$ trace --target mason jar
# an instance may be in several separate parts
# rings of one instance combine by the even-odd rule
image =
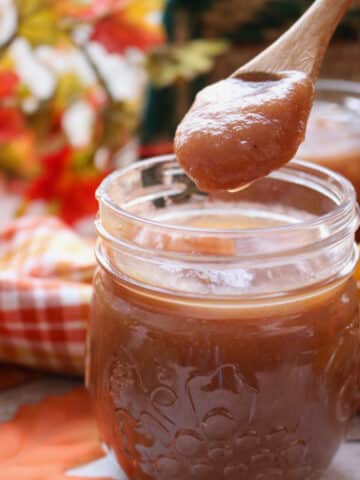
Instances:
[[[352,275],[358,258],[354,235],[359,219],[353,187],[346,179],[322,167],[295,160],[240,192],[208,194],[198,191],[171,155],[136,163],[114,173],[104,180],[97,193],[99,203],[97,257],[98,263],[88,345],[88,382],[102,439],[131,480],[250,480],[316,480],[329,464],[343,439],[356,405],[359,362],[359,325],[357,289]]]
[[[360,199],[360,82],[353,82],[342,80],[330,80],[324,79],[317,82],[315,100],[308,124],[305,142],[301,146],[297,156],[307,161],[312,161],[325,167],[333,169],[350,180]]]

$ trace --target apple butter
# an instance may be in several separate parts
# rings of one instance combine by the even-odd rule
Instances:
[[[360,199],[360,83],[341,81],[323,80],[318,83],[313,108],[309,118],[305,141],[301,146],[298,153],[299,157],[333,169],[347,178],[352,182]]]
[[[138,163],[115,173],[104,181],[98,192],[100,211],[97,226],[99,237],[97,252],[99,266],[95,279],[95,291],[89,332],[87,380],[94,403],[98,425],[104,441],[131,480],[316,480],[327,467],[343,439],[358,399],[359,325],[357,289],[352,276],[357,260],[354,235],[358,222],[354,191],[349,183],[331,172],[303,162],[293,162],[240,192],[205,195],[190,184],[174,158],[170,156]]]
[[[193,105],[178,127],[175,139],[175,150],[178,161],[189,177],[195,181],[200,190],[207,191],[230,190],[237,189],[265,175],[291,160],[304,138],[307,120],[312,105],[313,95],[313,81],[303,72],[290,71],[278,74],[258,73],[243,74],[241,78],[229,78],[209,86],[198,93]]]

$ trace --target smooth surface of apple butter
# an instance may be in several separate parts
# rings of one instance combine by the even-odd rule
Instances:
[[[277,75],[258,73],[244,74],[241,79],[229,78],[209,86],[198,93],[193,105],[178,127],[175,139],[175,149],[177,160],[190,178],[194,180],[201,191],[232,190],[237,189],[265,175],[291,160],[304,138],[307,120],[312,104],[314,87],[310,78],[302,72],[291,71]]]

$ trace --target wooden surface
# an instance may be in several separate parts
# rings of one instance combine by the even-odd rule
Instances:
[[[36,402],[46,395],[63,392],[78,385],[77,382],[53,377],[49,377],[0,393],[0,422],[8,419],[15,413],[18,406],[23,403],[31,403]],[[339,451],[331,467],[322,480],[360,480],[360,441],[356,442],[346,442]],[[110,457],[103,456],[104,458],[94,463],[72,471],[68,473],[81,475],[90,478],[101,475],[106,476],[115,480],[125,480],[125,477]],[[354,435],[360,438],[360,420],[354,423]]]

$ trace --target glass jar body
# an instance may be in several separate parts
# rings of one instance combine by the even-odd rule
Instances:
[[[358,223],[354,191],[347,181],[328,171],[297,162],[238,193],[208,198],[191,188],[171,158],[151,161],[112,175],[99,192],[100,213],[97,225],[99,236],[97,251],[99,266],[95,279],[94,297],[89,335],[88,381],[101,434],[131,480],[194,479],[219,480],[265,479],[308,480],[319,478],[330,462],[343,438],[356,406],[359,363],[359,324],[357,288],[352,276],[357,259],[353,236]]]
[[[169,303],[169,298],[153,297],[150,302],[141,291],[132,289],[100,269],[96,274],[90,349],[91,353],[90,382],[100,430],[106,443],[115,453],[118,460],[130,479],[232,479],[265,478],[308,479],[317,478],[329,464],[344,436],[355,407],[359,351],[359,328],[356,286],[352,278],[317,293],[312,298],[296,300],[292,305],[271,304],[267,306],[255,305],[244,308],[207,302]]]

